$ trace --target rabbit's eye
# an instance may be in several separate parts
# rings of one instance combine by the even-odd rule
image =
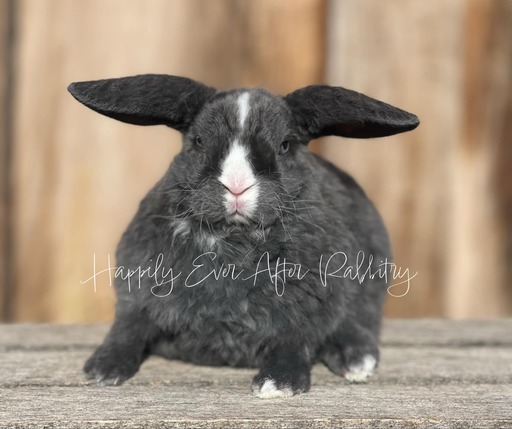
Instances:
[[[290,144],[289,145],[289,141],[283,141],[280,146],[279,151],[279,155],[282,155],[288,152]]]
[[[196,135],[194,139],[194,141],[197,146],[201,146],[202,144],[202,140],[200,136]]]

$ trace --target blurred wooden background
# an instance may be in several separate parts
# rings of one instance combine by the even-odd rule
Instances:
[[[315,143],[315,149],[353,174],[375,202],[390,230],[397,264],[418,273],[405,297],[387,299],[387,316],[473,318],[512,315],[512,13],[511,0],[387,0],[210,0],[0,0],[0,190],[3,199],[0,208],[0,317],[7,321],[104,321],[112,319],[114,297],[106,276],[98,280],[97,291],[79,282],[91,277],[94,253],[98,270],[106,267],[107,260],[144,194],[163,174],[173,155],[180,149],[180,135],[164,127],[137,127],[119,123],[92,113],[72,99],[65,89],[69,82],[150,72],[186,75],[217,87],[263,86],[283,94],[304,85],[324,82],[349,87],[418,114],[423,123],[415,132],[382,140],[360,141],[329,139]]]

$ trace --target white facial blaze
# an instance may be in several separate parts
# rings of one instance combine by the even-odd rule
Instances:
[[[250,216],[256,208],[258,195],[258,187],[255,175],[249,160],[249,150],[236,140],[233,143],[227,156],[222,163],[221,168],[221,174],[218,180],[226,187],[225,200],[225,206],[228,214],[234,216],[236,221],[242,221],[244,216]]]
[[[248,158],[249,157],[248,150],[237,141],[236,139],[233,143],[227,156],[224,160],[221,167],[221,175],[219,179],[226,187],[236,193],[238,193],[250,186],[255,182],[255,177]]]
[[[249,92],[243,92],[238,98],[237,103],[238,105],[239,121],[241,129],[243,129],[246,119],[250,109],[249,103],[249,99],[250,95]]]

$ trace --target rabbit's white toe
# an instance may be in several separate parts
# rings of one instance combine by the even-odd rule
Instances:
[[[255,384],[253,386],[253,394],[257,397],[263,399],[268,399],[293,396],[293,392],[292,389],[288,387],[278,388],[274,380],[268,377],[263,384],[264,385],[259,386]]]
[[[373,374],[377,362],[374,356],[368,354],[362,357],[360,362],[353,364],[349,365],[348,370],[344,375],[347,380],[354,383],[361,383],[366,382],[369,377]]]

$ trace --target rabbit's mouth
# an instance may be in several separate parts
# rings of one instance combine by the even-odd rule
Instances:
[[[252,185],[237,193],[233,192],[233,190],[227,189],[224,194],[224,205],[226,212],[226,218],[229,223],[246,223],[253,216],[257,209],[258,201],[259,187],[257,183],[253,183]]]
[[[230,225],[248,225],[251,223],[251,219],[246,216],[242,213],[235,211],[234,213],[230,214],[226,217],[227,223]]]

